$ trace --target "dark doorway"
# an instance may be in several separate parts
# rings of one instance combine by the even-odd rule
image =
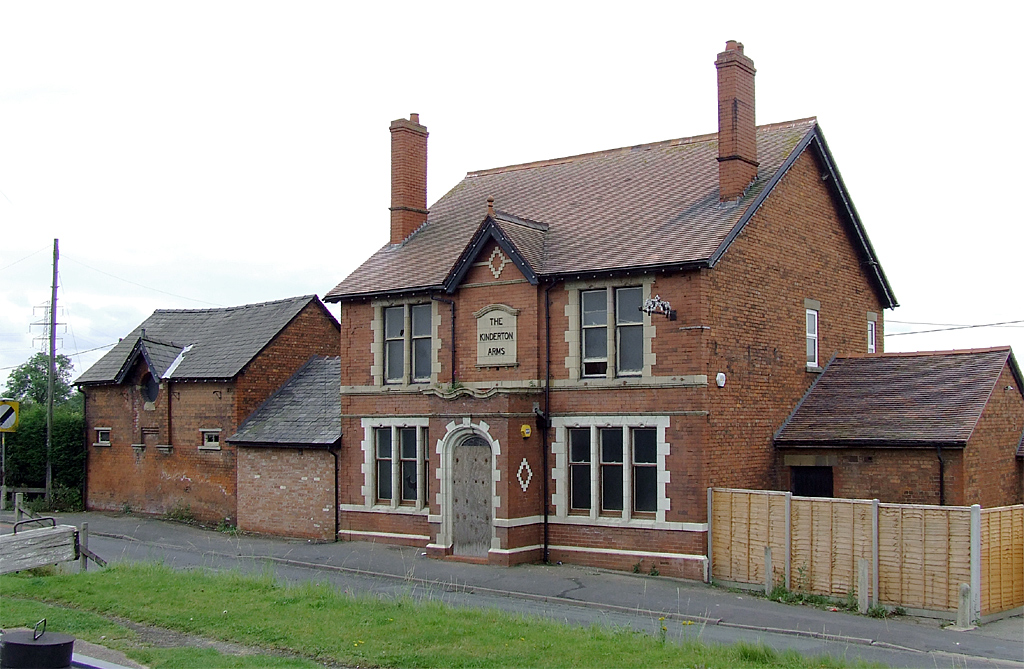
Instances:
[[[791,492],[796,496],[821,497],[833,498],[833,474],[832,467],[822,466],[791,466]]]

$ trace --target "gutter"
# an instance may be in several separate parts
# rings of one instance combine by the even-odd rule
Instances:
[[[537,425],[542,434],[542,459],[543,481],[542,491],[543,497],[543,560],[546,564],[550,561],[549,540],[550,527],[549,522],[549,481],[550,475],[548,458],[550,418],[551,357],[551,331],[550,292],[558,281],[553,279],[544,290],[545,302],[545,339],[546,353],[544,399],[544,411],[537,416]]]

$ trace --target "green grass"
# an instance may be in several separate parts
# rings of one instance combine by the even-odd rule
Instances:
[[[778,652],[760,644],[739,644],[727,647],[704,644],[697,639],[701,626],[666,620],[667,640],[626,629],[578,628],[540,618],[520,616],[497,611],[448,607],[442,603],[348,595],[326,584],[289,585],[278,583],[271,574],[249,576],[191,571],[176,572],[162,565],[135,563],[82,574],[0,576],[0,591],[5,597],[0,616],[0,626],[30,625],[45,615],[53,631],[64,631],[94,642],[125,649],[132,647],[133,633],[101,617],[114,616],[196,635],[272,650],[286,650],[311,659],[350,665],[394,667],[579,667],[602,666],[661,667],[834,667],[865,666],[828,658],[805,658],[794,651]],[[154,667],[229,666],[314,666],[276,657],[212,656],[198,649],[134,649],[128,655]],[[71,607],[75,610],[48,607],[42,615],[43,602]]]

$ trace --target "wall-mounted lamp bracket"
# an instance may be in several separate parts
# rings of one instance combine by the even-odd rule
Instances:
[[[660,313],[664,315],[671,321],[676,321],[676,311],[672,309],[669,302],[661,299],[659,294],[646,300],[640,310],[650,316],[656,313]]]

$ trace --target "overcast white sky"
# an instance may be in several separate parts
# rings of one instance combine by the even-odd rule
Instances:
[[[755,62],[758,124],[817,116],[901,307],[886,314],[886,351],[1013,345],[1024,356],[1024,324],[897,336],[937,326],[897,323],[980,324],[1024,320],[1020,273],[1021,227],[1019,163],[1024,151],[1018,45],[1022,11],[1017,3],[796,3],[732,2],[602,3],[66,2],[6,1],[0,5],[0,379],[37,350],[29,325],[49,298],[53,238],[60,239],[61,353],[72,355],[78,375],[104,352],[79,353],[116,342],[156,309],[230,306],[312,293],[323,295],[389,238],[389,121],[417,111],[430,132],[428,201],[433,203],[468,171],[716,131],[715,57],[728,39],[738,39]]]

